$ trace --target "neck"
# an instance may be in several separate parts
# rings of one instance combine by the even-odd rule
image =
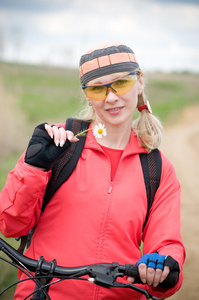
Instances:
[[[129,141],[131,133],[131,122],[130,125],[126,123],[118,126],[114,126],[109,124],[105,124],[103,123],[105,126],[107,131],[107,135],[102,137],[101,139],[97,138],[96,137],[97,142],[103,146],[110,148],[124,150],[127,145]],[[96,124],[99,124],[95,121],[91,124],[93,128]]]

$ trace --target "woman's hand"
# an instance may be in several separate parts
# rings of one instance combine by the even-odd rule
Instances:
[[[153,285],[153,287],[155,287],[160,283],[161,283],[165,280],[168,275],[170,271],[169,267],[167,266],[164,267],[163,271],[160,269],[154,269],[150,267],[146,268],[148,267],[144,264],[140,264],[138,268],[139,274],[140,274],[140,278],[143,284]],[[127,281],[128,281],[131,283],[133,283],[135,279],[132,277],[127,277]]]
[[[78,140],[71,131],[65,131],[65,129],[61,127],[58,127],[54,125],[51,126],[45,123],[44,123],[37,126],[34,131],[31,139],[27,148],[25,156],[25,163],[38,168],[41,170],[51,170],[56,161],[60,159],[64,154],[67,148],[70,146],[71,142],[76,142]]]
[[[143,284],[153,285],[152,286],[156,288],[158,284],[163,282],[166,278],[168,275],[170,271],[170,267],[165,263],[167,258],[165,255],[161,255],[157,253],[153,253],[151,254],[147,254],[143,255],[139,261],[137,263],[140,278]],[[131,283],[135,282],[135,278],[131,277],[127,277],[127,280]]]
[[[50,125],[46,123],[45,125],[45,129],[50,137],[54,140],[54,144],[58,147],[58,146],[63,147],[67,139],[71,142],[77,142],[78,140],[78,138],[74,136],[73,132],[69,131],[67,131],[62,127],[61,126],[57,127],[56,125]]]

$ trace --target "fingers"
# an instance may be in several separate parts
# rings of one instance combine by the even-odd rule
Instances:
[[[45,128],[49,136],[53,139],[56,146],[59,147],[57,146],[63,147],[67,139],[72,142],[77,142],[78,140],[71,131],[66,131],[62,126],[58,127],[55,125],[50,126],[49,124],[45,124]]]
[[[159,284],[161,279],[162,271],[161,269],[157,269],[155,270],[152,268],[148,268],[147,277],[147,281],[149,285],[153,285],[153,287],[155,287]],[[153,270],[148,270],[151,269]]]
[[[170,269],[169,266],[165,266],[161,275],[161,276],[160,282],[163,282],[169,274],[170,273]]]
[[[66,138],[71,142],[76,142],[80,140],[75,136],[74,136],[73,132],[69,131],[65,131],[66,133]]]
[[[138,268],[139,273],[141,281],[145,284],[146,282],[147,284],[147,268],[146,264],[142,263],[141,262]]]
[[[157,287],[157,285],[165,280],[168,275],[170,271],[169,267],[167,266],[164,267],[163,271],[160,269],[159,268],[155,269],[151,267],[150,267],[147,268],[146,264],[142,263],[141,263],[138,268],[138,269],[140,276],[141,281],[145,284],[152,285],[154,286],[152,287]]]
[[[53,129],[50,125],[46,123],[44,127],[45,127],[45,129],[50,137],[53,139]]]
[[[157,286],[160,280],[162,271],[160,269],[156,269],[156,271],[154,268],[150,267],[147,268],[146,264],[142,263],[141,263],[138,268],[138,269],[140,276],[141,281],[145,284],[147,283],[149,285]]]

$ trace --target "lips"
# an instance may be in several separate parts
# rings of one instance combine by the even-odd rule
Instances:
[[[106,109],[106,111],[111,112],[115,112],[119,111],[124,107],[114,107],[116,108],[112,108]]]

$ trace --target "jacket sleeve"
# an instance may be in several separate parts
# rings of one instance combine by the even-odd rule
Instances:
[[[49,180],[51,175],[51,171],[45,172],[39,170],[24,163],[24,153],[17,163],[15,167],[9,174],[5,185],[0,194],[0,230],[4,236],[9,237],[14,237],[26,235],[37,223],[39,219],[43,198],[45,192],[46,186]]]
[[[158,288],[155,289],[149,286],[149,292],[157,297],[162,298],[169,297],[175,293],[181,287],[183,278],[182,275],[182,268],[185,258],[185,251],[182,240],[181,233],[180,207],[181,195],[181,188],[173,167],[166,157],[161,154],[162,158],[162,171],[160,185],[156,193],[155,197],[143,235],[143,240],[144,244],[143,249],[144,254],[147,253],[151,253],[158,251],[159,254],[172,256],[174,259],[178,261],[181,270],[179,280],[177,284],[174,287],[167,290]]]

